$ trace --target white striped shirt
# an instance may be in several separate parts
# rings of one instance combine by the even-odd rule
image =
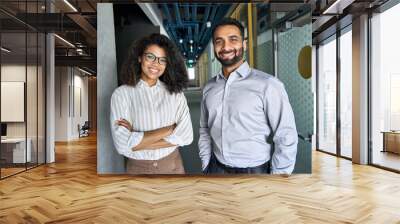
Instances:
[[[118,153],[132,159],[143,160],[157,160],[167,156],[175,150],[179,146],[189,145],[193,139],[193,133],[191,120],[189,110],[186,99],[183,92],[171,94],[164,83],[158,80],[155,86],[150,87],[145,81],[140,80],[135,87],[123,85],[115,89],[111,97],[111,111],[110,116],[112,137]],[[145,131],[149,131],[172,125],[177,125],[172,134],[163,140],[178,146],[164,148],[133,151],[132,148],[138,145],[141,141]],[[122,118],[130,122],[133,127],[134,131],[132,132],[125,128],[116,124],[116,121]]]

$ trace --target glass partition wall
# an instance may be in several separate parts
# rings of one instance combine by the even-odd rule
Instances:
[[[242,23],[249,26],[248,52],[250,64],[257,69],[277,77],[284,85],[294,113],[299,140],[298,139],[296,162],[294,173],[311,173],[311,137],[313,134],[313,114],[314,106],[313,95],[311,87],[311,74],[300,74],[300,69],[299,58],[303,58],[301,53],[304,49],[311,48],[311,42],[312,38],[311,33],[311,7],[307,4],[293,4],[287,3],[284,8],[281,5],[273,3],[258,3],[247,9],[252,19],[247,23]]]
[[[275,74],[284,84],[294,113],[298,135],[297,158],[294,173],[311,173],[312,168],[311,165],[312,161],[311,156],[312,145],[311,138],[313,134],[313,118],[314,104],[312,88],[311,71],[307,74],[300,72],[301,68],[299,61],[300,58],[304,58],[301,52],[308,48],[311,49],[312,41],[311,8],[307,3],[295,9],[298,14],[293,15],[292,11],[285,12],[277,9],[272,4],[272,10],[271,17],[276,21],[273,23],[274,33],[274,41],[276,41],[276,49],[274,49],[275,59]],[[311,53],[309,60],[311,65]]]
[[[20,11],[15,17],[5,11],[0,11],[0,38],[1,54],[0,59],[1,103],[0,107],[1,113],[0,117],[1,121],[0,167],[0,178],[2,179],[45,163],[45,60],[46,56],[45,51],[45,34],[23,22],[24,12],[33,13],[38,13],[44,9],[41,7],[44,3],[41,1],[19,1],[17,5]],[[0,6],[5,6],[3,1]],[[13,4],[8,1],[7,4]]]

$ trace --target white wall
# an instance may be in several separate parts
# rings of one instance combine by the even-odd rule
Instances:
[[[39,163],[44,163],[44,159],[45,141],[44,137],[45,133],[44,126],[45,128],[44,103],[45,98],[44,81],[44,74],[41,66],[35,67],[37,66],[13,63],[15,64],[3,64],[1,67],[1,81],[22,82],[26,83],[26,105],[22,106],[22,113],[26,113],[26,120],[19,122],[7,122],[7,137],[12,138],[23,138],[27,136],[31,143],[30,147],[32,151],[32,161],[36,162],[37,154],[38,152]],[[4,112],[5,111],[13,113],[13,111],[7,111],[13,108],[6,107],[0,109]],[[3,94],[2,98],[8,96]]]
[[[17,64],[7,64],[1,66],[1,81],[5,81],[5,82],[9,81],[26,82],[25,78],[28,74],[29,85],[36,85],[36,80],[32,81],[30,75],[36,75],[36,67],[32,66],[28,66]],[[25,137],[25,130],[26,122],[7,122],[7,137]],[[36,88],[32,89],[33,88],[27,88],[28,92],[27,93],[27,105],[35,108],[37,107],[36,102]],[[34,132],[30,130],[36,130],[36,125],[31,123],[33,120],[35,124],[37,118],[36,113],[28,113],[27,118],[29,123],[28,126],[28,138],[30,133]],[[28,112],[32,112],[32,108],[28,108]],[[7,110],[7,108],[1,108],[1,110]],[[33,105],[29,105],[33,102],[36,103]]]
[[[55,141],[67,141],[68,137],[67,133],[68,133],[67,126],[68,128],[67,121],[67,117],[69,116],[68,111],[68,99],[69,101],[68,92],[69,79],[68,72],[68,67],[56,67],[55,70],[55,125]]]
[[[6,65],[2,65],[1,68],[1,80],[4,81],[21,81],[25,82],[25,68],[26,70],[25,64],[23,65],[13,64],[10,64]],[[32,67],[28,66],[28,70],[32,69]]]
[[[25,82],[26,68],[24,63],[24,65],[14,64],[10,64],[6,65],[2,65],[1,68],[1,81],[18,81]],[[10,137],[25,137],[25,129],[26,125],[25,122],[8,122],[7,125],[7,136]],[[8,108],[1,108],[1,110],[5,110]],[[30,69],[30,67],[28,67],[28,72]]]
[[[70,67],[56,67],[56,75],[55,108],[56,131],[55,136],[55,141],[67,141],[79,138],[78,134],[78,124],[83,125],[88,119],[88,78],[81,72],[78,69]],[[80,114],[79,105],[81,105],[81,112]]]
[[[77,138],[79,137],[78,128],[77,129],[78,124],[83,125],[85,121],[88,121],[88,77],[86,76],[81,76],[83,73],[80,72],[75,69],[74,74],[74,81],[73,85],[75,90],[73,94],[76,94],[72,97],[74,100],[74,110],[72,114],[73,119],[70,121],[72,122],[71,126],[72,128],[70,134],[73,138]],[[79,94],[77,90],[80,90],[80,100],[79,98]],[[81,111],[79,111],[79,106],[81,107]],[[77,101],[81,101],[80,103]]]

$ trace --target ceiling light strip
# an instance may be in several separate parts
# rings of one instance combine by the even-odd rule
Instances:
[[[60,36],[56,34],[53,35],[65,43],[73,48],[75,48],[77,47],[70,42]]]
[[[1,46],[1,51],[3,51],[7,53],[10,53],[12,51],[6,48],[2,47]]]
[[[78,10],[69,2],[67,1],[69,0],[64,0],[64,3],[68,5],[74,12],[78,12]]]
[[[84,73],[89,75],[92,76],[92,74],[87,71],[82,69],[78,67],[78,71],[79,70]]]

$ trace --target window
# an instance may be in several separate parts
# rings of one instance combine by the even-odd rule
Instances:
[[[373,164],[397,170],[400,170],[400,150],[397,152],[400,147],[400,105],[399,101],[400,91],[400,66],[398,54],[400,51],[399,38],[400,40],[400,34],[396,28],[400,19],[400,3],[387,10],[379,14],[375,14],[371,19],[371,42],[371,100],[371,112],[370,110],[371,122],[372,154],[371,156]]]
[[[337,75],[336,68],[336,42],[335,35],[324,43],[321,44],[318,49],[318,112],[318,149],[331,153],[336,154],[336,93],[336,79]]]
[[[340,151],[341,156],[352,158],[352,37],[351,26],[342,32],[344,33],[340,37],[340,122],[341,120],[340,129]]]

